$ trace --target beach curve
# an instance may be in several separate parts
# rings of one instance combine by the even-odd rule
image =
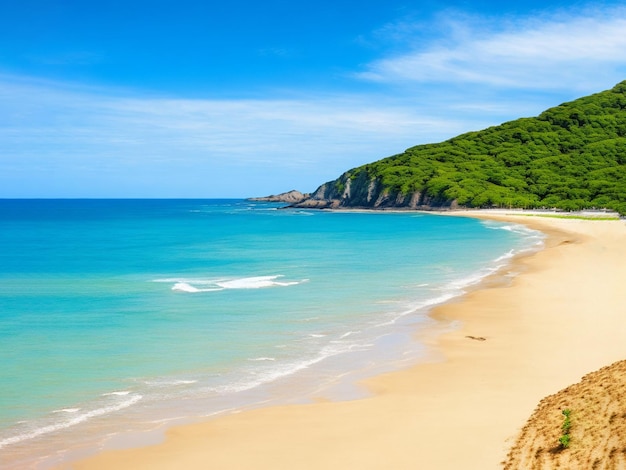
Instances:
[[[508,284],[488,284],[457,301],[433,309],[433,317],[462,323],[460,328],[428,341],[445,359],[417,365],[407,370],[385,374],[365,381],[373,396],[348,402],[329,402],[264,408],[218,418],[208,422],[177,427],[168,431],[166,441],[158,446],[102,453],[68,467],[82,469],[119,468],[256,468],[438,468],[499,468],[509,446],[540,399],[576,381],[589,372],[626,357],[626,343],[622,338],[626,323],[622,305],[626,304],[619,280],[626,278],[626,227],[623,221],[594,221],[525,217],[505,213],[465,212],[460,215],[518,222],[548,233],[545,249],[531,256],[515,259],[509,270],[521,273]]]

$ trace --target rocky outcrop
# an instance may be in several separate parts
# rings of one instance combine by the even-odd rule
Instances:
[[[308,194],[304,194],[296,190],[292,190],[281,194],[262,197],[249,198],[248,200],[252,201],[267,202],[281,202],[291,204],[295,204],[300,203],[308,199],[311,196]]]
[[[361,172],[356,176],[347,171],[336,180],[322,184],[308,197],[297,203],[293,203],[290,207],[328,209],[350,208],[377,209],[398,209],[431,210],[453,209],[457,207],[456,202],[448,200],[431,197],[420,191],[406,193],[383,187],[379,180],[369,177],[366,172]]]

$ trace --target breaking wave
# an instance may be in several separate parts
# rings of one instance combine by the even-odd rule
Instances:
[[[71,408],[53,411],[56,416],[60,413],[73,415],[70,419],[64,420],[32,429],[10,437],[5,438],[0,440],[0,450],[4,447],[68,428],[79,424],[96,417],[102,416],[125,409],[133,405],[142,399],[142,395],[136,394],[131,394],[121,402],[93,409],[81,414],[76,414],[81,409]],[[122,392],[112,392],[114,393],[104,394],[101,396],[128,396],[120,394]]]
[[[216,279],[194,279],[180,278],[158,279],[152,282],[173,283],[172,290],[180,292],[190,293],[213,292],[234,289],[257,289],[275,287],[285,287],[297,285],[309,281],[307,279],[296,281],[291,281],[279,280],[285,276],[281,275],[272,275],[270,276],[260,276],[236,278]]]

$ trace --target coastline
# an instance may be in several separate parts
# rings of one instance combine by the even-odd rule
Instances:
[[[578,380],[582,375],[626,356],[626,346],[619,336],[626,322],[619,317],[619,279],[625,276],[626,249],[619,247],[626,232],[623,221],[589,221],[525,217],[479,212],[458,212],[451,215],[491,218],[525,224],[549,234],[544,251],[514,260],[511,270],[523,272],[505,286],[487,284],[454,302],[432,309],[433,318],[461,322],[460,328],[428,341],[445,360],[420,364],[405,370],[384,374],[365,381],[373,396],[348,402],[325,402],[264,408],[171,429],[165,443],[152,447],[107,452],[74,464],[70,468],[324,468],[350,467],[367,468],[414,468],[416,464],[431,468],[498,468],[516,434],[541,398]]]

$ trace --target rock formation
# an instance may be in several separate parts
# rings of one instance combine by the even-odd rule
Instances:
[[[407,194],[392,191],[384,188],[379,180],[369,178],[365,172],[361,172],[355,178],[350,172],[346,172],[336,180],[322,184],[308,197],[299,202],[293,203],[291,207],[306,208],[355,208],[378,209],[419,209],[423,210],[436,209],[453,209],[457,207],[456,202],[441,198],[434,198],[422,192],[418,191]]]
[[[296,190],[292,190],[287,192],[276,195],[274,195],[263,197],[259,197],[249,198],[248,200],[252,201],[267,202],[281,202],[291,204],[296,204],[306,200],[310,195],[308,194],[304,194]]]

